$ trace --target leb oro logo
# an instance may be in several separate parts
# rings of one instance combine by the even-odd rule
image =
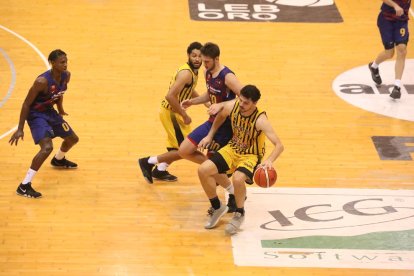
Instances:
[[[389,96],[394,85],[394,61],[388,61],[381,64],[379,68],[383,83],[382,85],[378,86],[372,81],[368,65],[360,66],[347,71],[339,75],[333,82],[333,90],[341,99],[354,106],[372,112],[394,118],[410,121],[414,121],[414,73],[414,58],[406,60],[404,72],[402,80],[401,94],[401,99],[394,100]]]
[[[300,7],[310,6],[308,7],[326,6],[333,5],[335,1],[331,0],[265,0],[268,2],[272,2],[279,5],[295,6]]]
[[[195,20],[210,21],[231,21],[258,22],[262,21],[269,22],[311,22],[328,23],[343,22],[342,18],[333,0],[242,0],[232,0],[228,1],[216,0],[189,0],[189,6],[191,19]]]

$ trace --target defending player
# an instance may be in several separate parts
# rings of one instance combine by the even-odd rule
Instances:
[[[191,117],[187,114],[186,110],[181,107],[181,102],[199,96],[195,89],[198,79],[198,71],[202,63],[200,50],[203,44],[197,42],[193,42],[188,46],[187,51],[188,62],[179,67],[171,80],[169,90],[165,98],[161,104],[160,115],[160,119],[167,134],[167,152],[160,155],[142,158],[138,161],[143,175],[148,183],[153,183],[153,178],[165,181],[177,181],[177,177],[171,174],[167,171],[167,167],[174,161],[181,159],[181,157],[178,153],[178,149],[183,140],[191,131]]]
[[[202,47],[201,52],[202,60],[206,69],[205,75],[206,81],[207,93],[195,98],[181,102],[184,109],[197,104],[211,103],[209,110],[209,119],[190,133],[180,146],[179,150],[179,154],[184,158],[199,164],[208,159],[202,152],[197,150],[199,142],[208,134],[217,113],[222,107],[222,103],[233,99],[240,94],[241,84],[235,75],[232,70],[220,63],[220,50],[219,45],[209,42]],[[214,141],[209,146],[208,151],[213,152],[226,145],[232,136],[232,131],[230,121],[226,120],[218,130],[214,137]],[[229,200],[228,205],[230,208],[229,212],[235,211],[234,188],[226,174],[215,175],[216,182],[229,192]]]
[[[40,150],[33,159],[25,178],[16,190],[17,194],[23,196],[30,198],[40,198],[42,194],[34,190],[31,185],[32,179],[53,150],[53,146],[52,139],[57,136],[63,138],[62,144],[58,151],[51,161],[51,165],[58,168],[72,169],[77,168],[77,164],[70,161],[65,158],[65,154],[79,141],[78,137],[62,116],[68,114],[64,111],[63,104],[63,96],[66,91],[68,83],[70,79],[70,73],[67,69],[67,58],[66,53],[59,49],[50,52],[48,59],[51,65],[51,69],[38,76],[34,83],[30,89],[22,106],[19,122],[17,130],[12,136],[8,143],[17,145],[20,138],[23,140],[24,134],[23,130],[26,119],[30,128],[35,144],[40,145]],[[56,104],[58,112],[52,107]]]

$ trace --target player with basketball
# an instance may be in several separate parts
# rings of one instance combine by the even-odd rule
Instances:
[[[210,158],[201,164],[198,170],[199,178],[204,190],[210,201],[211,205],[210,211],[211,215],[205,226],[207,230],[215,227],[220,219],[227,211],[228,207],[220,202],[216,192],[216,184],[214,179],[214,175],[230,170],[234,171],[232,179],[237,207],[232,219],[225,228],[225,233],[232,235],[237,232],[244,220],[245,211],[244,206],[246,195],[246,190],[245,181],[248,179],[253,179],[254,170],[256,166],[261,166],[265,168],[271,168],[274,162],[285,149],[269,121],[265,112],[258,109],[256,105],[261,95],[259,89],[253,85],[247,85],[242,88],[238,99],[224,103],[223,108],[218,114],[207,136],[199,142],[199,148],[208,148],[217,130],[221,126],[228,116],[230,117],[233,136],[229,143]],[[274,147],[267,159],[263,159],[265,151],[265,137],[267,137],[274,146]]]

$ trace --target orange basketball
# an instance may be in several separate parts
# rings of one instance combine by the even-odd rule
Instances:
[[[264,169],[264,168],[260,166],[255,170],[254,177],[254,182],[259,186],[263,188],[268,188],[275,184],[276,180],[277,180],[277,175],[276,170],[272,167],[268,169]]]

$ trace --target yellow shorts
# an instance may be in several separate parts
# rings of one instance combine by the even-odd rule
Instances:
[[[218,151],[218,154],[214,155],[211,159],[212,162],[215,163],[218,169],[219,173],[229,172],[233,172],[237,170],[242,172],[247,175],[248,178],[252,179],[254,170],[258,163],[259,162],[258,155],[252,154],[242,154],[236,153],[228,144]]]
[[[161,122],[167,134],[167,149],[170,150],[179,148],[179,146],[187,136],[192,130],[190,125],[184,124],[182,117],[177,113],[163,107],[160,107],[160,112],[159,114]]]

